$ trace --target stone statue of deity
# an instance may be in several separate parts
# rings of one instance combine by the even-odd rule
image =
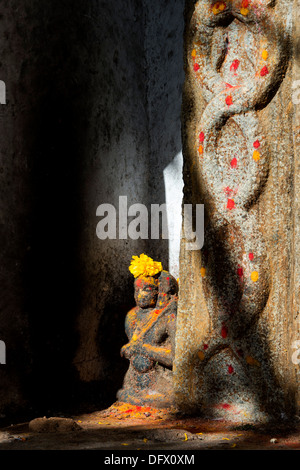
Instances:
[[[134,295],[136,306],[127,313],[125,324],[125,329],[129,342],[121,348],[121,354],[131,362],[124,379],[123,388],[118,392],[117,397],[119,401],[126,402],[136,405],[145,405],[160,408],[169,408],[174,404],[172,368],[175,350],[175,339],[178,293],[178,285],[176,279],[168,272],[163,270],[161,264],[143,254],[139,257],[134,256],[129,269],[135,277],[134,290]]]

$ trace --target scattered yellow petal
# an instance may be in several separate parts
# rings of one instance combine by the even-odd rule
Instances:
[[[236,447],[237,444],[233,443],[235,444],[232,444],[231,448],[232,446],[232,448]]]
[[[221,438],[224,440],[228,440],[229,441],[231,439],[227,438]]]
[[[247,16],[249,14],[249,10],[246,8],[241,8],[240,11],[243,16]]]
[[[200,270],[201,276],[204,277],[206,276],[206,268],[202,267]]]
[[[257,282],[259,278],[259,275],[257,271],[253,271],[251,274],[251,279],[253,282]]]
[[[199,359],[202,361],[204,360],[205,356],[204,352],[203,351],[199,351],[198,354]]]
[[[255,161],[259,161],[260,159],[260,152],[256,150],[253,152],[253,158]]]
[[[200,432],[198,433],[195,434],[197,435],[202,435],[204,433]]]
[[[82,421],[80,420],[78,420],[78,423],[82,423]]]
[[[128,446],[130,444],[126,443],[122,443],[121,445]]]
[[[132,341],[136,341],[138,337],[137,334],[133,334],[132,339]]]
[[[194,59],[196,56],[196,51],[197,50],[193,49],[191,54]]]
[[[149,440],[145,438],[143,440],[144,444],[145,443]]]
[[[186,433],[185,432],[185,437],[184,441],[187,441],[188,439],[188,437]]]
[[[268,58],[268,54],[267,50],[263,50],[262,53],[262,58],[265,60],[269,59]]]

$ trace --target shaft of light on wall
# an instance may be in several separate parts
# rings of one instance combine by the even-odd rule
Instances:
[[[163,171],[167,211],[167,217],[169,240],[168,238],[169,258],[169,270],[172,275],[177,278],[179,274],[179,263],[180,241],[181,237],[182,215],[183,181],[182,171],[183,165],[183,159],[182,152],[179,152],[172,161]]]

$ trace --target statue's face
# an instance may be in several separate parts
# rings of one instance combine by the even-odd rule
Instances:
[[[140,277],[135,280],[135,292],[134,296],[137,306],[141,308],[151,308],[155,307],[157,299],[158,293],[158,280],[152,277]]]
[[[163,272],[159,278],[159,290],[157,302],[157,307],[162,308],[167,305],[167,304],[178,291],[178,286],[176,281],[173,276],[172,276],[167,272]]]

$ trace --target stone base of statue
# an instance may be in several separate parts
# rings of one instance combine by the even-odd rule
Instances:
[[[150,406],[156,408],[170,408],[174,405],[173,382],[173,376],[172,371],[157,364],[151,370],[146,373],[138,372],[131,364],[124,378],[123,388],[118,391],[117,398],[119,401],[139,406]]]

